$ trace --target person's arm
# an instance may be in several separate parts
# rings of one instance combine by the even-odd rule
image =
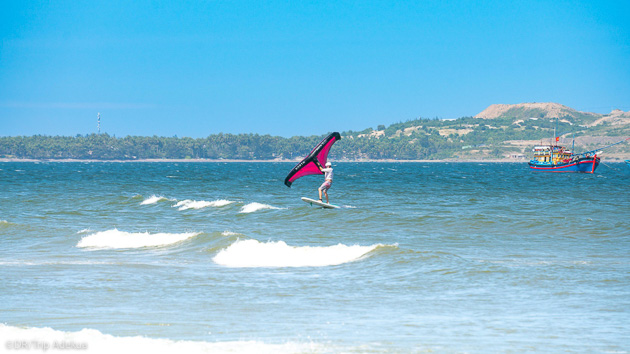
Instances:
[[[323,172],[324,167],[321,165],[317,159],[315,159],[314,162],[316,166],[317,166],[319,170]]]

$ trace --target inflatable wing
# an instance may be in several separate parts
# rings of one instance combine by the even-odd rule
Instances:
[[[320,170],[318,166],[325,166],[330,149],[335,142],[341,139],[339,132],[333,132],[325,138],[311,151],[309,155],[305,158],[292,169],[285,179],[284,183],[289,187],[297,179],[306,175],[319,174],[323,174]]]

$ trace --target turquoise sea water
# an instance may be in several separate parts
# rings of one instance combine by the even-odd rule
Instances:
[[[314,198],[323,176],[305,176],[288,189],[282,182],[294,163],[4,163],[0,165],[0,351],[15,352],[16,341],[51,343],[63,339],[86,344],[89,351],[106,352],[155,347],[180,352],[562,352],[629,352],[630,340],[630,169],[621,163],[600,167],[595,174],[554,174],[531,171],[523,163],[337,163],[330,198],[341,210],[318,209],[299,201],[302,196]]]

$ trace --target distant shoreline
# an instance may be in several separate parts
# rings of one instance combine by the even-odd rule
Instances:
[[[197,163],[296,163],[302,160],[297,158],[293,160],[285,159],[258,160],[222,159],[146,159],[124,160],[107,160],[85,159],[28,159],[6,158],[0,158],[0,162],[55,162],[59,163],[68,162],[83,162],[96,163],[100,162],[107,163],[125,163],[140,162],[144,163],[158,162]],[[395,162],[406,163],[481,163],[485,162],[498,163],[525,163],[528,161],[524,159],[519,160],[513,159],[454,159],[432,160],[405,160],[383,159],[360,159],[356,160],[332,160],[336,163],[391,163]]]
[[[302,160],[300,159],[291,160],[287,159],[257,160],[223,159],[146,159],[124,160],[107,160],[85,159],[28,159],[6,158],[0,158],[0,162],[27,162],[40,163],[44,162],[61,163],[81,162],[88,163],[135,163],[133,162],[148,163],[160,162],[167,163],[259,163],[296,163]],[[405,160],[383,159],[359,159],[357,160],[332,160],[336,163],[527,163],[529,159],[452,159],[430,160]],[[623,163],[624,159],[611,158],[606,161],[612,163]]]

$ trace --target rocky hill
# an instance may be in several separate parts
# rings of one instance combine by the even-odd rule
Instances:
[[[492,119],[502,117],[508,117],[524,119],[533,117],[538,118],[561,118],[567,116],[573,117],[586,115],[591,116],[596,115],[593,113],[589,113],[581,112],[569,107],[556,103],[522,103],[518,104],[495,104],[491,105],[483,111],[476,115],[475,118],[481,118]]]
[[[561,104],[549,102],[547,103],[536,103],[504,104],[493,104],[475,116],[475,118],[489,119],[504,118],[524,119],[537,118],[555,118],[562,119],[587,126],[593,126],[608,122],[615,125],[630,123],[630,112],[624,112],[617,109],[606,115],[592,112],[582,112]]]
[[[510,126],[523,126],[527,124],[534,127],[538,132],[542,127],[543,122],[547,122],[547,131],[552,121],[558,121],[555,126],[559,128],[557,134],[561,138],[560,144],[572,144],[573,140],[579,145],[581,150],[591,150],[612,143],[630,136],[630,112],[626,112],[616,109],[608,114],[603,114],[579,111],[564,105],[556,103],[522,103],[520,104],[493,104],[475,116],[475,118],[482,119],[493,125],[493,121],[511,122]],[[529,148],[539,140],[510,140],[506,139],[502,145],[506,148],[510,146],[519,147],[522,153],[526,154]],[[607,157],[619,159],[627,158],[629,149],[627,144],[606,151]]]

